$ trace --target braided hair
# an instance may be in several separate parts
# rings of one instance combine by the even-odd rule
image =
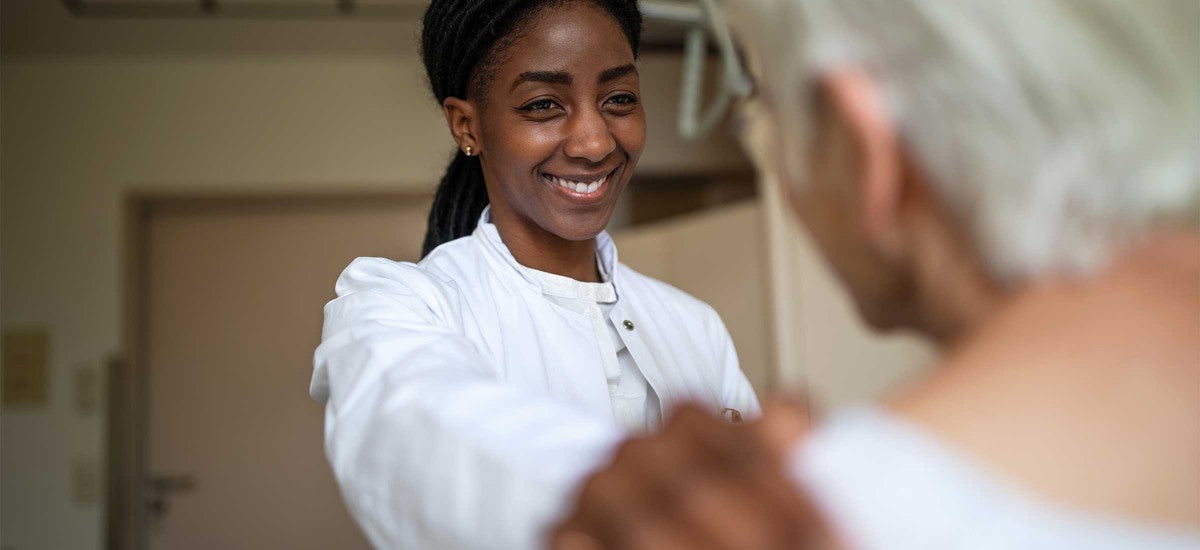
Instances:
[[[501,54],[523,34],[523,30],[544,9],[566,3],[571,0],[432,0],[423,18],[421,52],[431,90],[439,105],[448,97],[467,99],[479,96],[495,76]],[[479,158],[456,151],[436,190],[422,249],[422,258],[441,244],[469,234],[473,231],[483,210],[489,202]],[[636,58],[640,39],[641,17],[636,0],[588,0],[602,8],[614,18],[626,36]]]

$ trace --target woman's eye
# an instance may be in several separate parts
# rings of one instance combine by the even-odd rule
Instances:
[[[549,99],[539,99],[528,103],[521,107],[521,110],[531,112],[551,110],[555,105],[554,101]]]
[[[630,94],[620,94],[610,98],[608,102],[620,106],[627,106],[635,104],[638,102],[637,97]]]

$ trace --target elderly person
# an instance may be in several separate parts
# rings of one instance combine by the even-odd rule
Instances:
[[[1200,548],[1200,119],[1198,7],[1194,1],[894,0],[753,0],[728,11],[734,36],[744,49],[758,89],[743,111],[746,143],[761,170],[782,184],[789,202],[852,295],[863,317],[877,329],[914,328],[944,347],[934,374],[880,404],[837,413],[803,437],[804,420],[798,407],[778,406],[750,429],[727,426],[696,411],[679,414],[659,436],[626,443],[610,467],[584,485],[577,507],[553,536],[558,547],[733,548],[813,547],[888,548]]]

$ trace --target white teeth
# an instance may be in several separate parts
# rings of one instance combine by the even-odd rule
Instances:
[[[607,179],[607,174],[598,180],[590,183],[578,182],[567,180],[554,176],[548,176],[552,182],[566,189],[579,193],[593,193],[601,187]]]

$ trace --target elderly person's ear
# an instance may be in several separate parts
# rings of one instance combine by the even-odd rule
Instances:
[[[838,132],[848,147],[855,165],[847,175],[853,188],[856,212],[864,235],[885,254],[891,256],[898,255],[903,244],[900,223],[909,182],[906,178],[903,152],[897,141],[897,133],[881,92],[875,82],[863,71],[853,68],[844,68],[824,73],[821,82],[822,133]]]

